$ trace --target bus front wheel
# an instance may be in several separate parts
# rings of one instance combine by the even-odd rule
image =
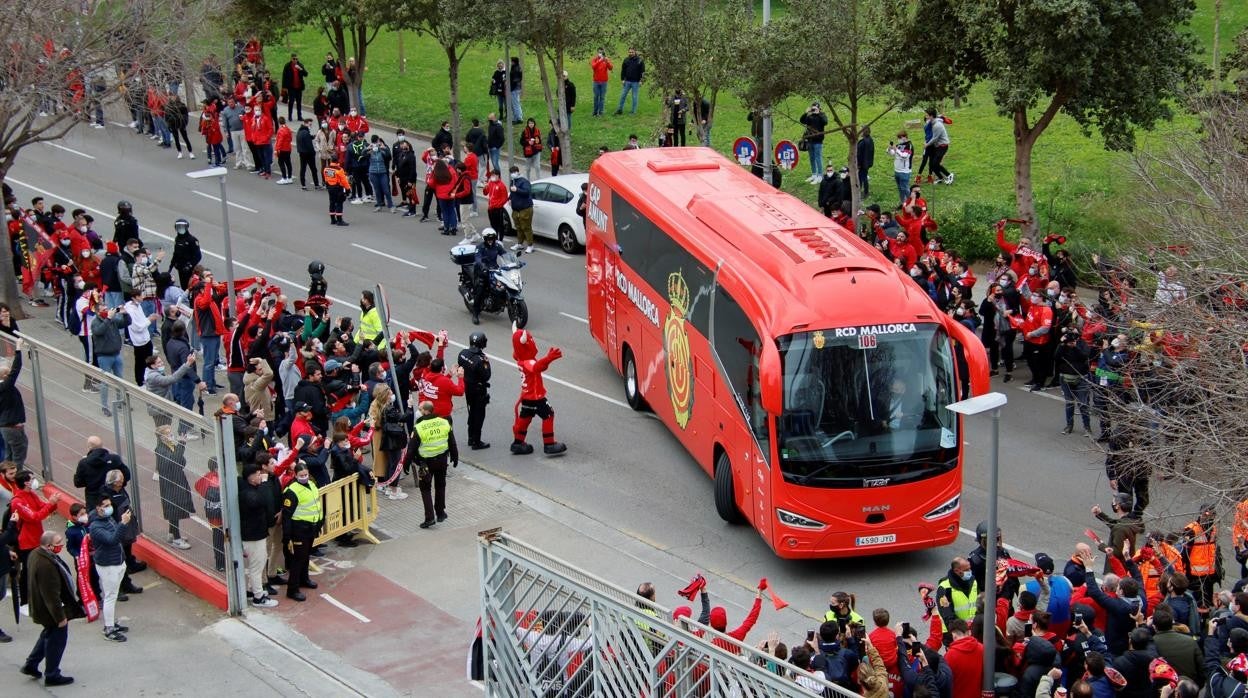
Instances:
[[[644,411],[647,406],[644,398],[640,392],[638,372],[632,350],[626,347],[624,351],[623,360],[624,375],[627,401],[630,407],[637,411]]]
[[[731,524],[743,523],[744,519],[735,502],[734,484],[731,463],[726,453],[721,453],[717,459],[715,469],[715,504],[718,515],[725,521]]]

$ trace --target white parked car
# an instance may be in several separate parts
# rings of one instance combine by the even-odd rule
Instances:
[[[577,173],[535,180],[531,184],[533,203],[533,231],[535,236],[556,240],[563,252],[576,253],[584,250],[586,235],[583,219],[576,213],[576,203],[581,191],[581,185],[588,182],[588,173]],[[505,207],[510,217],[511,207],[509,202]]]

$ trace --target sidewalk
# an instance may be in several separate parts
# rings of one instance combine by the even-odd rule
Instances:
[[[465,459],[448,477],[448,520],[427,531],[418,527],[424,519],[418,491],[406,482],[412,496],[403,501],[383,500],[375,530],[382,544],[345,548],[330,543],[326,557],[318,559],[317,587],[303,604],[278,596],[279,606],[268,610],[249,610],[244,619],[230,619],[152,572],[135,576],[149,591],[118,607],[124,623],[133,629],[126,645],[110,643],[99,636],[99,625],[75,622],[64,667],[79,683],[125,693],[202,694],[240,689],[252,695],[259,679],[277,695],[480,696],[481,687],[465,679],[468,654],[479,615],[477,532],[497,527],[626,589],[642,581],[652,581],[661,591],[660,602],[673,603],[674,592],[698,571],[708,572],[716,601],[739,618],[753,599],[754,582],[697,569],[673,552],[627,531],[619,531],[548,496],[512,481],[506,472],[490,472]],[[2,626],[15,636],[15,643],[0,648],[11,671],[0,671],[0,694],[12,694],[30,684],[16,672],[35,635],[28,619],[15,632],[9,622]],[[22,323],[24,333],[74,352],[77,342],[51,319],[51,310],[38,310]],[[768,608],[760,624],[789,634],[803,632],[814,616],[792,609],[777,613]],[[205,462],[188,459],[187,473],[192,483],[205,469]],[[58,462],[57,472],[65,473],[72,463]],[[56,442],[58,425],[50,424]]]

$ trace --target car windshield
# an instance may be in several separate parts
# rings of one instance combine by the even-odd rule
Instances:
[[[959,442],[955,416],[946,406],[956,399],[952,351],[948,335],[936,324],[902,323],[795,333],[777,341],[783,362],[784,412],[778,424],[778,443],[781,468],[787,481],[803,485],[836,487],[870,487],[922,479],[956,468]]]

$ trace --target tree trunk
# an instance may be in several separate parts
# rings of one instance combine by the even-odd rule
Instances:
[[[7,305],[15,319],[25,319],[25,315],[15,273],[12,247],[6,234],[4,244],[0,244],[0,301]],[[4,182],[13,159],[9,156],[0,167],[0,185]]]
[[[358,20],[355,28],[356,58],[356,72],[355,91],[358,95],[357,102],[362,100],[362,86],[364,81],[366,66],[366,57],[369,40],[367,26]],[[362,104],[357,104],[363,114],[364,109]]]
[[[460,160],[461,124],[461,118],[459,104],[459,77],[460,59],[456,44],[443,47],[448,58],[449,96],[450,120],[453,139],[453,155],[456,160]]]
[[[562,89],[562,85],[557,85],[553,94],[550,82],[550,71],[546,64],[547,53],[544,47],[533,46],[534,52],[538,66],[544,97],[544,101],[547,107],[550,124],[549,128],[557,128],[562,121],[557,115],[563,100],[559,97],[559,93]]]
[[[862,206],[862,197],[861,190],[857,175],[858,168],[857,161],[857,145],[860,134],[860,130],[855,122],[848,125],[848,132],[844,134],[849,144],[847,162],[851,191],[851,212],[855,217]]]
[[[1212,49],[1212,62],[1213,84],[1215,92],[1220,92],[1222,83],[1220,67],[1220,24],[1222,0],[1214,0],[1214,7]]]
[[[1015,143],[1014,178],[1017,217],[1023,220],[1021,235],[1032,236],[1037,227],[1037,218],[1032,183],[1031,164],[1032,152],[1038,132],[1026,126],[1026,112],[1018,109],[1015,113],[1014,139]]]

